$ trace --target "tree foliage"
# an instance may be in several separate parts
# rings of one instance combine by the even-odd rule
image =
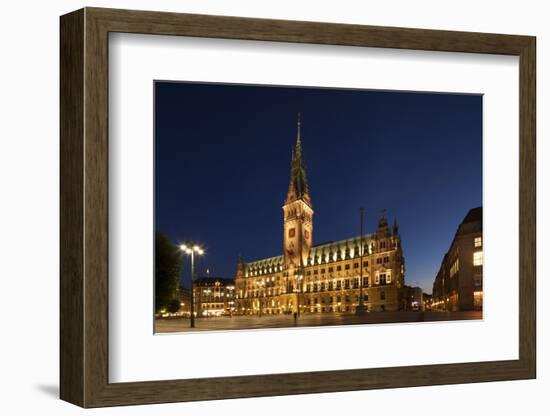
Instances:
[[[168,302],[167,311],[170,313],[174,313],[178,312],[181,306],[179,300],[175,298],[174,298]]]
[[[179,249],[161,232],[156,232],[155,237],[155,311],[158,312],[164,309],[168,309],[171,303],[177,296],[177,292],[182,261]]]

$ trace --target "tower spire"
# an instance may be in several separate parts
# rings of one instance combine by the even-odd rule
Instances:
[[[311,204],[307,179],[305,162],[303,156],[301,141],[301,113],[297,112],[297,133],[295,146],[292,153],[291,170],[291,174],[288,193],[287,196],[286,203],[299,199],[304,199],[306,203]]]
[[[297,114],[297,145],[301,145],[301,114],[299,111]]]
[[[297,114],[297,135],[294,153],[294,155],[299,162],[303,164],[302,156],[301,135],[301,114],[299,111]],[[294,156],[293,159],[294,161]]]
[[[399,231],[398,224],[396,218],[397,217],[394,217],[393,228],[393,234],[394,236],[398,235],[398,229]]]

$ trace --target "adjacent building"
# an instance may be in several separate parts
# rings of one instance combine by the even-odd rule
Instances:
[[[405,285],[402,290],[402,309],[409,311],[425,311],[424,300],[424,296],[422,288],[418,287],[413,287]]]
[[[306,173],[306,166],[301,143],[301,123],[298,115],[297,137],[291,163],[290,180],[286,198],[283,205],[282,244],[283,251],[281,255],[248,262],[239,257],[235,278],[237,314],[324,313],[354,313],[359,305],[371,311],[398,310],[402,302],[401,290],[404,284],[404,261],[397,221],[390,228],[384,211],[379,219],[377,228],[373,232],[343,240],[314,245],[314,210]]]
[[[467,310],[481,310],[483,303],[483,248],[482,225],[482,208],[478,207],[470,210],[458,228],[448,251],[444,257],[433,285],[432,309],[452,311]]]
[[[431,310],[432,308],[432,296],[431,294],[423,293],[423,302],[424,310],[427,311]]]
[[[177,292],[176,296],[180,303],[180,309],[178,312],[178,314],[189,317],[188,316],[190,315],[191,293],[190,289],[189,289],[181,287],[177,290]]]
[[[230,316],[235,313],[236,309],[235,296],[235,280],[212,277],[202,277],[197,279],[193,283],[194,307],[195,315],[199,317],[218,316],[226,315]]]

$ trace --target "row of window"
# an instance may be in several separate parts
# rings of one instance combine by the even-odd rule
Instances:
[[[345,303],[351,303],[351,296],[348,294],[343,297],[339,295],[336,297],[330,296],[326,298],[325,297],[317,298],[308,298],[304,301],[306,305],[315,305],[319,303],[322,304],[331,304],[335,302],[342,303],[343,298]],[[379,291],[379,300],[386,300],[385,291]],[[363,298],[364,303],[369,301],[369,295],[364,293]],[[359,297],[357,294],[354,298],[354,302],[359,302]]]
[[[226,297],[227,298],[231,298],[235,295],[232,293],[224,294],[222,293],[218,294],[208,293],[204,293],[201,295],[200,293],[199,295],[201,298],[206,299],[214,299]],[[196,292],[195,295],[197,295]]]
[[[473,253],[473,266],[482,266],[483,264],[483,251],[480,250]],[[459,271],[460,269],[460,265],[458,257],[453,263],[450,268],[450,269],[449,273],[451,278],[455,276]]]
[[[308,298],[303,301],[306,306],[317,305],[328,305],[346,303],[352,303],[352,299],[349,295],[343,296],[332,296],[317,298]],[[262,302],[254,302],[255,307],[269,308],[280,307],[280,302],[271,301],[270,303]],[[378,300],[386,300],[386,292],[382,291],[378,294]],[[365,294],[363,297],[363,302],[369,302],[369,295]],[[359,296],[353,296],[353,302],[358,303],[360,302]]]
[[[309,284],[305,285],[305,293],[316,292],[320,292],[338,290],[359,289],[360,278],[355,278],[351,280],[349,279],[324,282]],[[277,296],[285,293],[285,292],[280,289],[276,289],[267,291],[259,290],[245,292],[243,297],[243,290],[240,290],[240,297],[242,298],[262,296]],[[377,285],[386,285],[392,283],[391,274],[389,273],[382,273],[375,275],[374,284]],[[286,293],[292,293],[294,292],[294,285],[290,282],[286,288]],[[368,277],[364,277],[361,282],[363,287],[368,288],[369,284]]]
[[[350,286],[355,289],[355,288],[359,288],[360,278],[356,278],[352,280],[351,279],[333,281],[316,283],[306,285],[306,292],[311,292],[313,289],[313,292],[321,291],[325,291],[325,289],[331,291],[335,289],[340,291],[342,287],[342,282],[344,282],[344,288],[349,290]],[[369,283],[368,281],[368,277],[363,277],[362,282],[363,287],[368,287]]]
[[[327,269],[323,269],[319,270],[317,269],[313,271],[313,275],[316,275],[320,273],[323,274],[325,273]],[[353,269],[358,269],[359,267],[359,262],[353,263]],[[346,264],[345,266],[344,264],[344,270],[350,270],[351,266],[350,264]],[[369,265],[368,259],[363,262],[363,267],[368,267]],[[334,272],[334,267],[329,267],[328,270],[329,274]],[[336,266],[336,270],[337,272],[342,271],[342,266],[340,265],[341,266]],[[386,263],[390,261],[390,257],[384,257],[384,263]],[[311,270],[307,270],[309,271],[306,271],[306,276],[311,276],[312,272]],[[382,263],[382,261],[377,261],[382,259],[382,257],[381,257],[376,260],[377,265]]]
[[[316,264],[326,263],[330,263],[332,258],[332,261],[336,261],[347,260],[354,258],[360,257],[360,252],[356,249],[352,252],[347,248],[344,253],[340,253],[340,250],[336,253],[332,253],[320,255],[317,255],[313,257],[309,257],[307,261],[307,266],[312,266]],[[372,250],[365,249],[364,255],[368,255],[372,253]],[[390,261],[389,260],[388,256],[384,257],[384,262]],[[394,243],[391,247],[395,248],[396,244]],[[384,246],[379,248],[385,249],[385,243]]]
[[[215,304],[211,303],[207,304],[203,303],[201,306],[202,309],[218,309],[226,307],[223,305],[225,304]]]
[[[338,303],[348,303],[348,304],[352,302],[352,297],[348,294],[344,296],[339,295],[335,296],[308,298],[303,301],[305,305],[329,304]],[[267,307],[279,307],[281,302],[275,302],[274,300],[270,302],[272,303],[258,302],[253,303],[258,306]],[[382,301],[386,299],[385,291],[380,291],[378,294],[378,299]],[[363,298],[364,303],[369,301],[369,295],[364,293]],[[355,295],[353,298],[353,302],[359,303],[359,295]]]
[[[358,249],[351,252],[349,248],[341,252],[318,255],[308,258],[307,265],[312,266],[316,264],[326,263],[330,262],[330,257],[334,261],[339,261],[353,258],[360,257]],[[275,272],[282,271],[282,265],[277,265],[268,268],[258,269],[253,268],[249,269],[249,275],[254,276]],[[387,263],[390,257],[386,256],[385,257],[377,259],[377,264]],[[384,241],[379,244],[380,249],[386,249],[386,244]],[[365,253],[370,254],[369,250],[365,247]],[[363,264],[366,268],[369,262],[364,262]],[[353,267],[358,267],[360,263],[355,263]],[[341,265],[336,267],[341,269]],[[395,247],[395,243],[391,246]]]

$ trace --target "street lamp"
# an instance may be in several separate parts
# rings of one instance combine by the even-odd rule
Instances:
[[[191,257],[191,283],[190,306],[190,327],[193,328],[195,327],[194,302],[194,288],[193,286],[195,278],[194,277],[194,258],[195,254],[200,255],[204,255],[204,250],[196,244],[190,245],[184,244],[180,244],[179,248],[183,253]]]
[[[259,287],[259,294],[258,298],[259,310],[259,316],[261,319],[262,315],[262,302],[261,298],[263,294],[263,288],[265,284],[265,282],[261,281],[256,281],[256,286]]]
[[[297,317],[300,317],[300,295],[302,287],[302,284],[303,274],[299,273],[296,277],[297,283],[295,290],[296,294],[297,306]]]

